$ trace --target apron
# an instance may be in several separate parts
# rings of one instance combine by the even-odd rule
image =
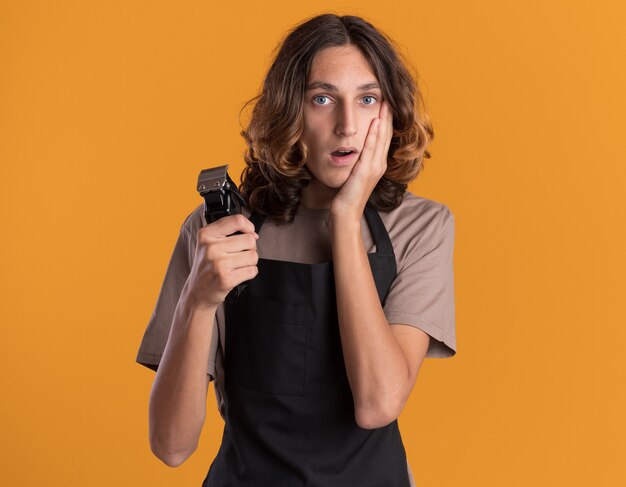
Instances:
[[[376,429],[362,429],[355,421],[354,404],[343,358],[336,304],[333,263],[309,264],[263,259],[258,259],[258,275],[247,283],[245,290],[234,300],[224,302],[225,322],[224,388],[225,422],[221,446],[202,485],[210,487],[409,487],[406,456],[397,421]],[[396,262],[391,242],[378,211],[366,205],[365,216],[376,246],[376,252],[367,254],[382,305],[396,273]],[[259,236],[264,216],[253,213],[250,218]]]

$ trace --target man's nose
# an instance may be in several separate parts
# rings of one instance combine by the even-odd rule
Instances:
[[[354,108],[345,103],[342,105],[340,105],[337,114],[335,133],[340,136],[347,137],[357,134],[356,119]]]

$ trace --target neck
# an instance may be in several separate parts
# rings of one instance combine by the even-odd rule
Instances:
[[[334,197],[340,189],[330,188],[318,182],[317,180],[313,179],[302,191],[301,206],[312,209],[330,209],[331,203]]]

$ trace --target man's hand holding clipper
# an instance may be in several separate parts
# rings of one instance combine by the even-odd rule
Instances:
[[[258,238],[253,223],[241,214],[237,214],[223,217],[199,229],[197,233],[197,242],[194,260],[187,284],[192,298],[199,305],[214,307],[223,302],[229,292],[238,285],[255,277],[258,272],[257,264],[258,256],[256,249],[256,242]]]

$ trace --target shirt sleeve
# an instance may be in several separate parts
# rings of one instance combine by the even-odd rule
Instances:
[[[184,286],[191,271],[196,245],[196,240],[189,229],[183,224],[181,228],[164,277],[156,303],[141,342],[135,361],[140,364],[156,371],[162,357],[168,339],[175,310]],[[218,340],[217,317],[213,329],[211,349],[207,366],[207,372],[210,376],[210,381],[216,378],[215,362]]]
[[[455,309],[453,259],[455,232],[454,216],[447,207],[443,206],[437,217],[430,223],[435,227],[433,231],[424,232],[430,235],[424,245],[414,245],[392,284],[384,306],[384,311],[389,323],[407,324],[421,329],[431,337],[426,357],[448,358],[456,354]]]

